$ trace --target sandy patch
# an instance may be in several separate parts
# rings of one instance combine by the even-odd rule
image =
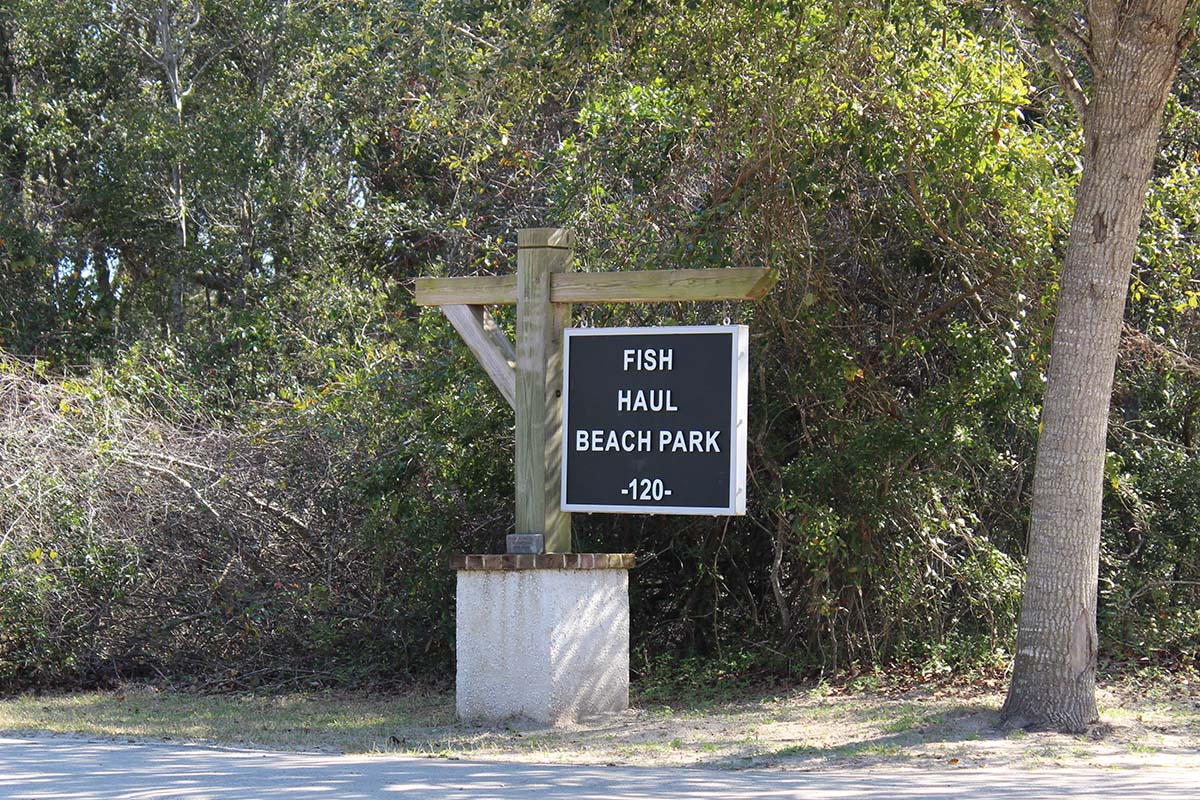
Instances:
[[[998,730],[995,723],[1004,694],[997,688],[961,687],[891,693],[843,693],[812,688],[758,699],[704,707],[651,706],[566,728],[544,729],[522,726],[482,727],[454,726],[436,731],[413,729],[400,732],[388,749],[436,757],[495,758],[545,762],[693,766],[735,768],[831,769],[852,766],[896,765],[962,767],[1025,767],[1042,765],[1118,767],[1155,765],[1200,768],[1200,693],[1189,685],[1148,693],[1128,686],[1101,688],[1102,723],[1086,735]]]

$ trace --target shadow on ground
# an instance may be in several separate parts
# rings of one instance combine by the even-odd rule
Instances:
[[[1029,800],[1064,797],[1118,797],[1145,800],[1174,800],[1194,791],[1194,775],[1185,770],[1048,770],[1029,772],[1007,769],[961,769],[932,772],[899,769],[822,772],[738,771],[522,764],[385,757],[354,757],[219,749],[177,745],[138,745],[67,740],[0,740],[0,795],[12,800],[162,798],[177,800],[288,800],[469,797],[478,800],[611,800],[682,800],[686,798],[769,798],[864,800],[868,798],[990,800]]]

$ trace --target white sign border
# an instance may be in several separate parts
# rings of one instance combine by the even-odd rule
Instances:
[[[703,326],[616,327],[612,328],[566,328],[563,332],[562,428],[560,509],[565,512],[654,514],[658,515],[739,516],[746,514],[746,459],[748,419],[748,363],[749,329],[747,325],[710,325]],[[602,505],[567,503],[567,459],[569,446],[568,403],[570,356],[569,338],[577,336],[620,335],[667,335],[671,334],[731,334],[732,394],[730,427],[732,452],[730,456],[730,495],[726,507],[655,506],[608,504]]]

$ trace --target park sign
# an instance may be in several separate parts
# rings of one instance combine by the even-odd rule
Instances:
[[[562,511],[698,515],[737,515],[745,513],[748,328],[742,325],[566,329],[564,340],[563,413],[561,504]]]

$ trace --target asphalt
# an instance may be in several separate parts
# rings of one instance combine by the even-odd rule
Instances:
[[[1096,798],[1130,800],[1183,800],[1200,797],[1200,778],[1194,770],[1160,767],[1116,770],[1051,768],[1028,771],[978,768],[908,769],[871,769],[810,772],[755,770],[735,771],[597,766],[542,765],[384,756],[345,756],[257,751],[174,744],[125,743],[56,737],[52,738],[0,738],[0,799],[9,800],[326,800],[461,798],[484,800],[673,800],[685,798],[795,798],[799,800],[857,800],[871,798],[958,800],[1032,800],[1036,798]]]

